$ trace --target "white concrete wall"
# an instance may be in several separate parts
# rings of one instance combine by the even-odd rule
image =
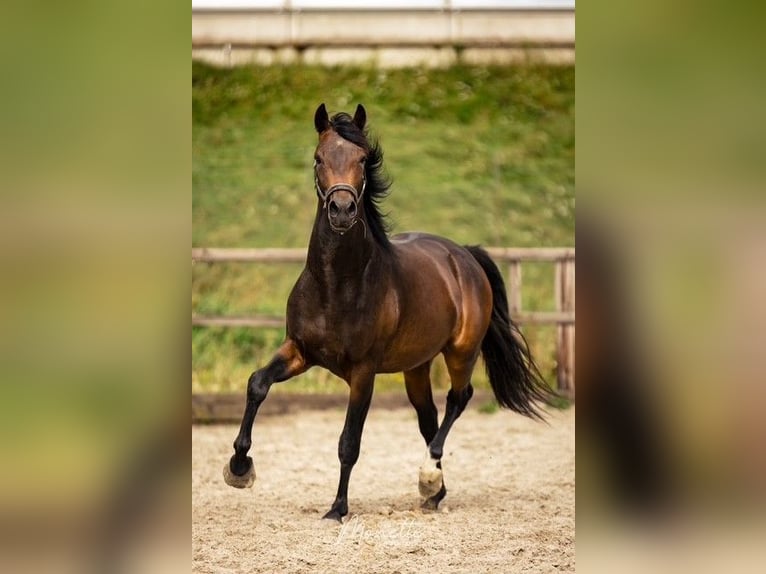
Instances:
[[[192,56],[221,65],[234,65],[248,62],[267,63],[302,61],[326,64],[373,61],[382,67],[420,64],[445,65],[457,60],[503,62],[532,58],[552,62],[570,63],[574,61],[575,15],[574,10],[498,10],[476,9],[468,10],[390,9],[317,10],[192,10]]]
[[[457,9],[464,10],[487,9],[562,9],[575,10],[575,0],[192,0],[192,10],[210,9],[221,10],[247,9],[252,10],[326,10],[330,9],[341,10],[383,10],[423,9],[440,10]]]

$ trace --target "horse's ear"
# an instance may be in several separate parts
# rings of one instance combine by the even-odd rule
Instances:
[[[364,130],[366,122],[366,111],[364,107],[359,103],[354,114],[353,122],[360,130]]]
[[[322,103],[317,109],[315,113],[314,120],[315,127],[317,132],[321,133],[326,130],[329,126],[329,117],[324,103]]]

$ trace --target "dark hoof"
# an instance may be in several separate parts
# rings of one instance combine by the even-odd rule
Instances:
[[[231,468],[233,460],[226,464],[223,470],[223,476],[226,484],[236,488],[250,488],[254,483],[256,476],[252,459],[251,457],[247,457],[246,460],[247,467],[244,473],[240,475],[234,473]]]
[[[439,492],[433,496],[428,498],[422,502],[421,507],[424,510],[437,511],[439,503],[443,500],[446,495],[446,489],[443,484]]]
[[[338,509],[333,508],[323,516],[323,519],[334,520],[342,524],[342,520],[343,516]]]

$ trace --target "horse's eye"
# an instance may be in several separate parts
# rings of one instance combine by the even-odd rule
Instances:
[[[362,157],[364,158],[360,159],[360,164],[365,165],[366,163],[367,158],[366,157]]]
[[[322,162],[320,158],[319,157],[315,157],[314,160],[314,165],[317,166],[321,164]]]

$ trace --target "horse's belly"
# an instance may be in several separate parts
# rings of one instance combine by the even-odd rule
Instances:
[[[441,352],[448,343],[451,333],[451,328],[447,325],[432,324],[426,329],[416,329],[399,332],[392,340],[385,352],[380,369],[381,372],[398,372],[410,370],[432,359]]]
[[[408,371],[428,361],[436,356],[444,346],[442,345],[426,353],[419,352],[403,353],[398,353],[389,357],[384,357],[383,363],[379,369],[379,373],[392,373]]]

